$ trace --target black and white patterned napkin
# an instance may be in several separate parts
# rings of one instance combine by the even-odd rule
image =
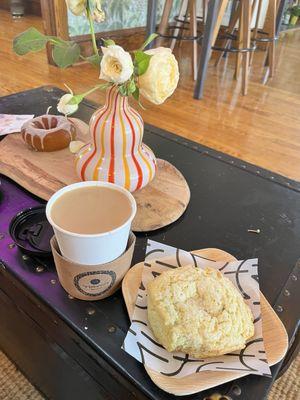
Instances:
[[[259,285],[258,278],[258,259],[229,262],[220,262],[193,254],[186,251],[149,240],[147,244],[147,250],[141,282],[136,301],[132,322],[127,334],[122,347],[126,352],[153,370],[170,377],[183,377],[196,372],[207,371],[225,371],[242,372],[267,376],[272,376],[267,362],[262,333],[262,328]],[[164,349],[155,339],[148,322],[147,313],[147,292],[146,288],[149,281],[153,279],[165,270],[181,267],[187,265],[193,265],[200,268],[210,267],[218,270],[231,280],[240,292],[254,315],[255,335],[248,341],[246,346],[243,350],[222,356],[200,359],[194,359],[183,353],[171,353]]]

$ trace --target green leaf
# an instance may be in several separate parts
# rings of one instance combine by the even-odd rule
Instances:
[[[138,50],[134,52],[135,58],[135,62],[136,72],[139,76],[144,74],[147,70],[152,56],[143,52],[139,50]]]
[[[57,66],[61,68],[65,68],[74,64],[79,59],[80,55],[80,48],[78,44],[74,42],[70,42],[64,41],[63,43],[54,45],[52,55],[53,55],[53,59]]]
[[[144,110],[145,110],[145,108],[140,101],[140,94],[139,89],[136,85],[136,89],[132,94],[133,98],[137,101],[140,107]]]
[[[85,58],[84,59],[96,67],[99,67],[100,65],[101,60],[101,56],[98,54],[94,54],[90,56]]]
[[[127,85],[127,90],[128,94],[130,94],[134,93],[136,89],[136,85],[134,81],[135,80],[130,80],[128,84]]]
[[[157,36],[158,38],[158,34],[154,33],[152,33],[146,40],[142,45],[140,48],[140,50],[144,50],[148,45],[149,44],[155,39],[156,39]]]
[[[102,38],[103,43],[105,47],[112,46],[110,45],[115,45],[115,42],[111,39],[104,39]]]
[[[48,37],[39,32],[36,28],[32,27],[25,31],[14,38],[13,43],[13,49],[16,54],[20,55],[24,55],[31,51],[34,52],[42,50],[45,46],[48,40]]]
[[[127,96],[128,94],[127,89],[125,84],[124,84],[120,86],[119,85],[118,91],[119,89],[119,93],[123,96]]]
[[[133,98],[138,102],[139,102],[140,92],[139,94],[139,89],[136,85],[135,91],[133,92],[132,93]]]

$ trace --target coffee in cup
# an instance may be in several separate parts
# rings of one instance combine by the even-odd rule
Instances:
[[[47,219],[53,227],[60,250],[63,255],[70,260],[77,263],[90,265],[110,262],[118,257],[125,251],[129,235],[131,224],[136,212],[136,203],[134,198],[129,191],[117,185],[111,183],[95,181],[87,181],[70,185],[61,189],[52,196],[48,202],[46,209]]]

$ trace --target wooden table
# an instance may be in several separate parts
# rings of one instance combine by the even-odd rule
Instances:
[[[13,244],[8,232],[9,223],[14,214],[22,209],[44,203],[3,176],[0,179],[0,318],[0,346],[37,388],[49,398],[57,400],[137,399],[170,400],[174,398],[156,387],[145,372],[144,367],[120,348],[129,326],[129,319],[120,290],[108,299],[96,302],[85,302],[69,298],[60,285],[51,259],[37,259],[24,256]],[[151,126],[146,126],[145,141],[158,156],[170,161],[184,174],[191,189],[191,203],[182,218],[175,223],[161,230],[138,235],[133,263],[143,260],[147,237],[188,250],[200,248],[218,247],[240,258],[259,257],[259,274],[261,290],[280,317],[286,327],[291,343],[296,336],[300,307],[300,266],[298,262],[300,237],[300,184]],[[287,366],[294,353],[290,351],[284,361],[272,367],[273,379],[252,375],[207,391],[186,398],[200,400],[216,391],[237,400],[250,400],[265,399],[282,366]],[[42,114],[48,105],[55,105],[63,92],[59,89],[42,88],[0,98],[0,113],[18,113],[22,103],[22,114]],[[87,121],[96,107],[85,100],[76,116]],[[248,229],[261,229],[261,234],[248,233]]]

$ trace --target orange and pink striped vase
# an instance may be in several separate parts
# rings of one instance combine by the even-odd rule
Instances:
[[[81,180],[98,180],[110,182],[117,184],[132,192],[140,189],[147,185],[155,176],[156,166],[156,159],[152,151],[149,147],[142,143],[144,124],[141,116],[128,103],[128,98],[120,95],[116,87],[113,86],[107,90],[106,105],[94,113],[91,119],[89,127],[92,140],[90,144],[84,145],[76,156],[76,171]]]

